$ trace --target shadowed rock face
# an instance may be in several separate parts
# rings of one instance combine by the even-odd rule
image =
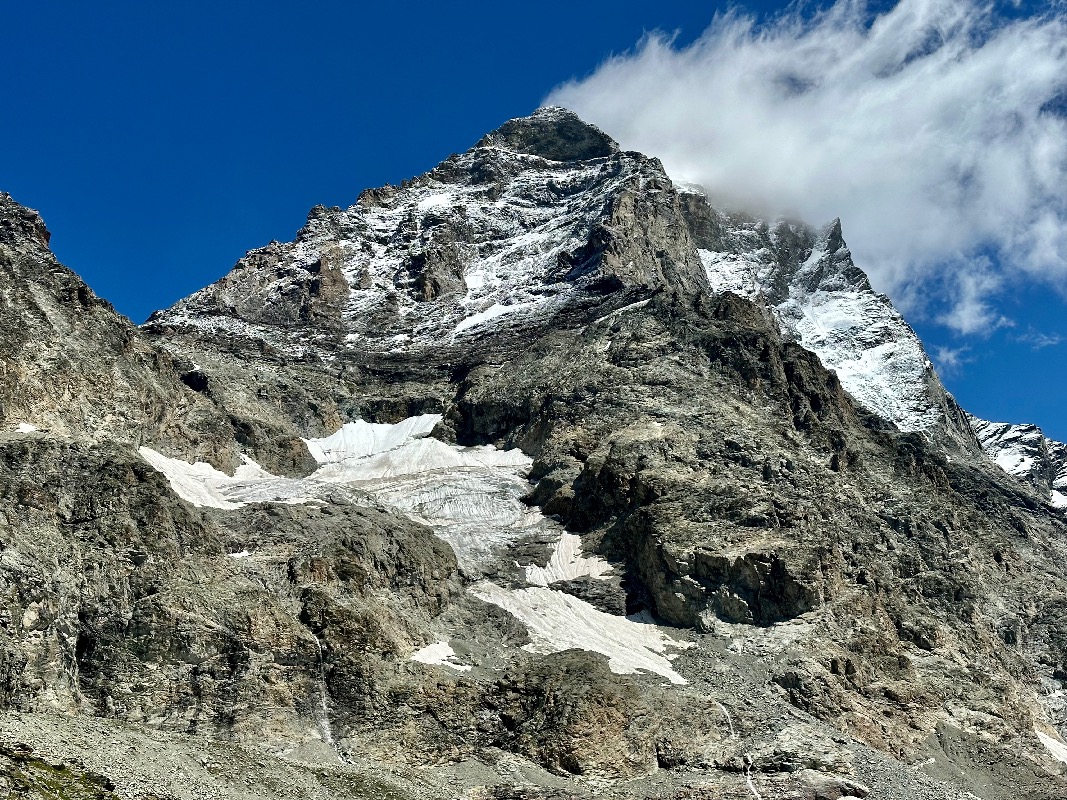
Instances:
[[[610,137],[595,127],[583,121],[572,112],[558,107],[542,108],[530,117],[511,120],[479,141],[476,146],[483,147],[502,147],[518,153],[537,156],[555,161],[567,162],[610,157],[619,150],[617,143]]]
[[[170,732],[195,733],[336,762],[342,776],[385,765],[411,796],[560,797],[961,797],[1060,798],[1065,785],[1035,729],[1054,739],[1067,721],[1059,696],[1067,676],[1065,518],[1024,485],[1009,479],[963,438],[902,431],[851,396],[836,373],[782,329],[782,301],[869,286],[847,252],[839,226],[815,231],[733,218],[674,188],[656,160],[626,152],[566,111],[550,109],[510,123],[424,176],[365,194],[350,210],[316,208],[294,242],[252,251],[226,278],[154,317],[135,341],[179,365],[179,389],[213,410],[231,444],[291,465],[309,456],[298,437],[321,437],[357,418],[383,423],[423,414],[441,415],[431,436],[465,446],[519,447],[533,462],[526,500],[552,519],[514,523],[505,548],[467,569],[425,522],[489,511],[456,502],[428,470],[406,515],[385,505],[387,483],[333,484],[302,504],[255,503],[231,510],[191,508],[128,446],[70,425],[70,439],[35,433],[0,436],[3,633],[0,695],[9,708],[73,711]],[[673,624],[693,645],[664,657],[686,684],[664,682],[663,673],[626,674],[579,637],[562,647],[473,591],[487,579],[510,598],[565,598],[571,617],[548,620],[561,638],[602,614]],[[749,234],[772,244],[778,295],[718,291],[712,265],[738,255]],[[524,567],[545,567],[562,528],[581,537],[583,558],[605,557],[613,569],[532,586]],[[45,259],[35,218],[18,213],[9,224],[25,251]],[[53,743],[57,758],[89,762],[75,744]],[[443,645],[453,656],[412,661],[412,654]],[[107,775],[121,791],[130,767]]]

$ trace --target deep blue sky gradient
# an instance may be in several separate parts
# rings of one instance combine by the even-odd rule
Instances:
[[[306,3],[257,2],[97,3],[49,0],[37,3],[5,4],[0,12],[4,120],[0,124],[0,188],[44,215],[57,256],[135,321],[222,276],[247,249],[292,237],[313,204],[350,205],[361,190],[417,175],[511,117],[530,113],[559,82],[589,73],[610,54],[631,49],[646,30],[676,31],[682,44],[697,37],[725,4],[676,0],[503,4],[498,2]],[[1062,400],[1067,343],[1039,348],[1018,340],[1030,329],[1067,335],[1062,304],[1045,290],[1024,288],[1008,299],[1017,324],[983,340],[959,340],[933,321],[912,321],[931,345],[965,348],[962,367],[944,377],[965,407],[989,418],[1039,422],[1050,435],[1067,440]],[[759,14],[776,14],[783,2],[736,3]]]

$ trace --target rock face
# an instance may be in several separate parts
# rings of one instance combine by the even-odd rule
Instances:
[[[217,459],[225,464],[233,460],[218,409],[182,382],[191,380],[169,354],[148,344],[136,328],[95,295],[76,275],[58,263],[48,248],[50,235],[38,214],[15,203],[9,195],[0,193],[0,357],[0,430],[39,428],[61,435],[156,444],[174,452]]]
[[[675,188],[656,159],[621,151],[609,137],[562,109],[545,109],[489,133],[475,147],[402,186],[366,191],[351,209],[315,208],[294,242],[251,251],[225,278],[153,317],[133,339],[162,364],[197,365],[182,385],[219,427],[181,448],[166,439],[97,430],[74,419],[64,429],[0,436],[3,631],[0,695],[10,715],[0,733],[11,746],[37,737],[67,785],[109,780],[119,796],[184,796],[173,778],[116,760],[110,769],[95,754],[101,740],[144,741],[183,765],[192,741],[208,763],[259,757],[267,765],[242,796],[271,794],[267,775],[292,796],[309,796],[332,780],[352,796],[580,797],[1059,798],[1067,791],[1066,520],[1039,489],[1009,477],[983,453],[968,421],[941,386],[912,331],[853,263],[837,223],[820,230],[720,213],[701,195]],[[24,274],[51,257],[33,243],[34,220],[9,206]],[[206,768],[202,792],[240,794],[227,770]],[[190,464],[230,446],[232,464]],[[4,765],[12,781],[28,773],[12,755]]]
[[[985,452],[1003,470],[1032,484],[1043,492],[1047,493],[1053,505],[1060,508],[1067,508],[1067,444],[1046,438],[1040,429],[1033,425],[1022,425],[989,422],[969,415],[970,423]]]
[[[0,195],[0,431],[41,430],[59,436],[152,445],[172,454],[208,460],[230,470],[240,463],[237,452],[241,447],[265,463],[285,471],[299,471],[311,464],[298,441],[269,431],[250,430],[221,407],[207,394],[206,376],[193,364],[149,343],[140,331],[57,260],[48,248],[49,234],[38,214],[15,203],[7,193]]]
[[[858,403],[904,430],[938,436],[955,446],[974,451],[975,444],[966,416],[942,386],[918,338],[887,297],[873,290],[866,275],[854,264],[838,219],[818,230],[804,224],[782,220],[772,225],[743,214],[728,214],[711,208],[703,196],[692,192],[686,198],[687,215],[710,282],[716,291],[730,291],[772,308],[782,332],[816,353]]]

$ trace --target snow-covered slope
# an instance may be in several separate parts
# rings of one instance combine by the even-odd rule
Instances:
[[[284,353],[321,359],[419,356],[446,350],[467,351],[482,338],[547,325],[557,314],[619,282],[649,287],[737,293],[772,308],[784,332],[817,354],[861,405],[905,431],[947,437],[976,453],[978,449],[966,417],[944,389],[917,335],[885,295],[876,292],[853,261],[837,219],[819,230],[787,220],[774,223],[714,209],[696,188],[676,191],[657,160],[623,151],[607,136],[563,109],[549,108],[508,123],[465,152],[401,186],[365,191],[349,209],[315,207],[295,240],[250,251],[227,276],[150,319],[151,330],[266,343]],[[627,237],[653,245],[647,253],[616,252],[611,249]],[[639,202],[659,203],[654,213],[634,214]],[[635,219],[654,220],[659,230],[632,228]]]
[[[1060,508],[1067,508],[1067,444],[1046,438],[1039,427],[1033,425],[990,422],[971,416],[971,425],[984,450],[994,462],[1006,472],[1028,481],[1043,491],[1048,492],[1052,504]]]
[[[840,220],[834,220],[817,232],[802,224],[780,221],[772,227],[747,215],[730,215],[711,210],[713,217],[697,227],[699,251],[710,283],[716,291],[730,291],[773,307],[784,333],[790,334],[836,372],[846,390],[866,408],[895,423],[903,431],[912,432],[957,425],[958,413],[941,385],[917,335],[885,295],[874,291],[866,275],[855,265],[842,236]]]
[[[348,209],[316,207],[294,242],[252,250],[222,279],[154,316],[149,324],[156,329],[191,328],[217,334],[258,339],[298,352],[317,349],[329,361],[341,345],[361,352],[414,353],[485,333],[547,319],[579,293],[605,279],[589,239],[628,193],[656,192],[671,188],[659,162],[636,153],[622,153],[609,137],[563,110],[549,108],[521,122],[508,123],[463,154],[452,156],[432,171],[400,186],[367,191]],[[546,129],[555,137],[555,145],[538,138]]]
[[[943,387],[917,335],[885,295],[875,292],[864,272],[855,265],[843,238],[840,220],[834,220],[818,231],[797,222],[779,221],[772,226],[745,214],[727,214],[708,207],[698,186],[686,188],[693,198],[688,207],[694,234],[710,285],[716,291],[730,291],[772,308],[783,331],[817,354],[825,365],[835,370],[845,389],[866,408],[891,421],[904,432],[945,432],[965,445],[971,443],[971,432],[986,454],[1005,472],[1025,479],[1050,496],[1052,504],[1067,508],[1067,445],[1047,439],[1036,426],[986,422],[963,412]]]

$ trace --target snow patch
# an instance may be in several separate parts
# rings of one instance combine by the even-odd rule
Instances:
[[[445,666],[460,671],[470,671],[472,666],[454,662],[455,652],[448,642],[440,641],[422,648],[414,653],[409,659],[413,661],[426,664]]]
[[[614,568],[600,557],[585,557],[581,555],[581,537],[570,533],[563,533],[556,545],[548,564],[544,567],[532,566],[525,566],[525,575],[527,583],[537,586],[548,586],[554,582],[570,580],[585,576],[603,580]]]
[[[244,463],[237,467],[232,477],[204,462],[191,463],[168,457],[150,448],[142,446],[137,450],[143,459],[166,476],[173,490],[183,499],[195,506],[232,510],[249,503],[270,502],[297,504],[312,502],[315,496],[309,493],[309,479],[297,479],[274,476],[248,457],[242,456]]]
[[[30,423],[23,422],[16,425],[16,432],[23,434],[26,434],[38,431],[38,428],[34,425]]]
[[[454,200],[454,196],[449,193],[433,194],[417,202],[416,206],[419,211],[425,212],[435,209],[446,208],[452,204]]]
[[[904,432],[922,431],[937,425],[944,415],[928,394],[928,360],[919,339],[887,299],[870,291],[833,290],[799,293],[777,306],[778,317],[785,327],[795,333],[803,345],[817,354],[826,366],[836,372],[843,387],[862,405],[894,423]]]
[[[729,291],[751,300],[755,299],[760,294],[759,277],[759,263],[751,261],[745,257],[730,253],[722,253],[699,249],[698,253],[712,290],[718,293]]]
[[[483,580],[470,590],[481,599],[506,610],[526,625],[534,641],[523,647],[531,653],[550,653],[579,649],[600,653],[608,657],[610,670],[618,674],[631,674],[644,671],[659,674],[675,684],[686,684],[685,679],[671,667],[669,660],[664,653],[667,648],[687,648],[689,643],[677,641],[666,635],[662,629],[639,616],[622,617],[602,612],[586,602],[565,593],[541,587],[509,590]]]
[[[505,315],[513,313],[521,309],[521,305],[502,305],[498,303],[494,304],[482,311],[473,314],[460,321],[455,328],[454,332],[458,334],[473,327],[479,326]]]
[[[971,428],[986,454],[1001,469],[1009,474],[1030,482],[1041,491],[1047,491],[1049,502],[1056,508],[1067,508],[1067,444],[1046,438],[1040,428],[1031,424],[1016,424],[986,421],[969,415]]]
[[[1038,738],[1052,756],[1063,763],[1067,764],[1067,744],[1040,731],[1035,731]]]

